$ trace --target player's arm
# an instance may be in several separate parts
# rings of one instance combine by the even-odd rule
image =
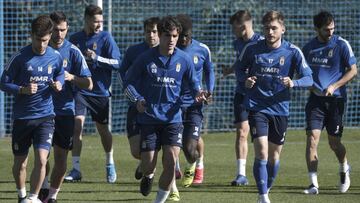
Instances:
[[[130,56],[129,49],[128,49],[125,54],[120,66],[120,67],[118,71],[118,75],[119,77],[120,83],[122,86],[123,89],[125,86],[124,84],[125,78],[126,73],[129,68],[130,68],[131,64],[130,59],[129,60]]]
[[[126,97],[132,102],[135,103],[142,102],[140,103],[144,105],[146,104],[142,101],[145,101],[144,97],[138,93],[138,91],[135,86],[140,79],[141,81],[141,77],[142,73],[145,69],[143,62],[140,60],[144,60],[142,58],[138,58],[134,63],[134,64],[126,73],[124,82],[125,88],[125,93]]]
[[[25,85],[19,85],[14,83],[14,79],[20,71],[19,68],[21,67],[18,64],[16,56],[13,56],[5,67],[5,69],[3,73],[2,74],[0,81],[0,89],[5,92],[16,95],[19,94],[25,94],[29,95],[34,94],[37,92],[37,84],[33,83],[32,83]]]
[[[80,50],[74,46],[72,50],[73,51],[71,57],[73,68],[72,66],[73,74],[66,71],[65,72],[65,81],[67,81],[71,82],[79,88],[82,89],[92,90],[93,86],[93,83],[91,77],[91,73],[88,67],[85,59]]]
[[[347,69],[345,74],[336,82],[328,86],[327,90],[326,91],[326,95],[332,95],[335,90],[345,85],[353,79],[357,74],[356,58],[355,57],[351,47],[349,43],[345,40],[343,40],[343,42],[341,45],[341,59],[345,62]]]
[[[284,85],[290,88],[295,87],[311,87],[313,84],[312,72],[309,66],[306,61],[304,56],[302,52],[297,46],[294,50],[294,54],[292,60],[292,67],[289,68],[296,68],[296,70],[300,78],[292,81],[291,77],[286,77],[282,78],[282,81]]]
[[[111,70],[119,70],[121,61],[120,59],[121,57],[120,51],[115,41],[110,34],[109,36],[108,34],[108,39],[106,40],[104,45],[102,48],[108,58],[102,56],[96,55],[95,51],[89,50],[89,49],[85,51],[85,56],[92,58],[97,67],[104,68]]]
[[[64,69],[62,65],[62,59],[59,55],[54,72],[53,77],[50,82],[50,87],[51,87],[57,92],[61,91],[65,80],[64,71]]]
[[[214,65],[211,60],[211,55],[210,51],[208,51],[208,55],[206,57],[203,69],[204,70],[206,86],[207,88],[206,94],[205,96],[208,103],[209,103],[212,101],[212,97],[214,89],[215,84],[215,80]]]
[[[184,75],[185,77],[185,82],[186,80],[189,84],[189,87],[191,91],[192,95],[195,99],[196,102],[200,102],[205,101],[206,103],[206,92],[202,90],[201,85],[201,80],[200,82],[196,75],[196,71],[194,65],[189,57],[188,62],[188,68]]]

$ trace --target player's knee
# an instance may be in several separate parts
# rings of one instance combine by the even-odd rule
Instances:
[[[333,151],[337,151],[341,146],[342,145],[341,142],[336,140],[337,141],[332,140],[330,142],[329,140],[329,145],[330,147]]]
[[[132,147],[131,149],[131,153],[134,158],[136,159],[140,159],[141,158],[140,154],[141,154],[139,147],[138,149]]]
[[[193,163],[199,158],[199,154],[196,147],[195,147],[191,145],[184,147],[184,153],[186,158],[189,163]]]

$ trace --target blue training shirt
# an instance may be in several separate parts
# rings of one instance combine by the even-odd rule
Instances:
[[[243,52],[240,57],[239,69],[244,73],[247,69],[249,73],[248,77],[253,76],[257,77],[255,85],[247,91],[244,103],[249,110],[262,112],[270,115],[289,116],[289,110],[290,92],[288,88],[282,84],[281,79],[284,77],[288,77],[293,78],[295,71],[301,78],[297,80],[293,80],[294,87],[310,87],[313,83],[312,76],[312,72],[307,63],[300,49],[294,45],[284,40],[282,40],[280,47],[275,49],[271,48],[266,45],[266,40],[261,40],[256,42],[250,43],[245,47]]]
[[[203,73],[205,74],[205,81],[208,92],[213,93],[215,81],[214,66],[211,60],[211,54],[210,50],[207,45],[201,43],[196,40],[192,39],[191,44],[186,47],[179,46],[180,49],[188,54],[192,60],[194,64],[195,69],[197,78],[201,85]],[[191,89],[188,88],[189,83],[185,82],[183,88],[183,92],[181,93],[182,97],[183,106],[199,105],[203,103],[197,103],[194,99]]]
[[[84,57],[79,49],[74,45],[65,39],[63,45],[57,50],[61,55],[63,59],[63,63],[62,63],[64,70],[76,76],[81,77],[91,77],[91,74]],[[74,88],[73,84],[69,81],[65,81],[61,91],[53,94],[54,109],[56,115],[74,115],[75,104],[74,103]]]
[[[126,73],[131,66],[135,61],[137,57],[150,48],[146,42],[143,42],[132,46],[127,49],[121,64],[119,71],[119,73],[122,85],[125,87],[123,83],[125,81],[125,77]]]
[[[320,96],[324,96],[325,91],[328,87],[330,85],[336,82],[341,79],[346,72],[348,68],[357,63],[353,52],[349,42],[337,35],[333,35],[330,40],[326,43],[321,43],[316,37],[306,44],[303,49],[304,55],[309,64],[309,65],[313,72],[313,76],[314,82],[313,86],[314,90],[314,93]],[[345,85],[335,90],[334,96],[342,97],[346,99],[346,87]]]
[[[62,67],[62,58],[58,52],[50,47],[47,47],[44,54],[42,55],[35,54],[32,50],[32,46],[28,45],[12,56],[5,68],[1,78],[0,89],[8,93],[14,94],[13,115],[13,119],[36,119],[50,116],[54,116],[53,100],[51,95],[53,90],[49,85],[52,81],[60,81],[62,85],[64,82],[64,71]],[[18,94],[20,86],[27,86],[31,83],[37,83],[38,87],[37,92],[31,95],[22,94]]]
[[[194,96],[200,89],[199,81],[197,80],[193,62],[187,54],[176,47],[174,53],[168,57],[160,55],[159,50],[159,45],[145,52],[137,58],[132,67],[128,71],[125,77],[125,81],[126,87],[125,92],[127,96],[133,102],[144,99],[146,102],[146,112],[138,114],[138,122],[141,124],[157,124],[178,123],[182,122],[180,106],[181,106],[181,90],[185,80],[191,84],[189,86],[192,91]]]
[[[118,70],[121,62],[120,57],[121,57],[119,48],[110,33],[103,31],[90,35],[86,35],[85,31],[81,31],[74,34],[70,37],[70,42],[77,46],[83,54],[88,49],[94,51],[97,55],[95,59],[86,58],[88,66],[92,75],[93,87],[91,91],[83,89],[78,91],[82,94],[93,96],[101,96],[106,97],[110,96],[109,89],[111,85],[112,74],[112,70]]]
[[[238,66],[240,54],[241,54],[245,46],[250,43],[264,39],[260,34],[256,33],[254,33],[252,37],[249,40],[245,41],[241,38],[239,38],[233,41],[233,47],[236,53],[236,58],[237,58],[235,62],[234,67],[236,67]],[[246,90],[244,81],[240,79],[239,78],[243,77],[243,73],[238,71],[238,69],[235,69],[235,76],[237,80],[236,83],[236,87],[235,91],[236,93],[245,94]]]

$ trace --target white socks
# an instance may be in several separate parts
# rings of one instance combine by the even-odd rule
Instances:
[[[25,188],[17,189],[18,197],[23,198],[27,197],[26,196],[26,188],[24,187]]]
[[[106,153],[106,162],[107,166],[109,164],[114,164],[113,154],[113,150],[111,150],[111,151]]]
[[[319,188],[319,186],[317,176],[317,172],[310,172],[308,173],[310,182],[311,183],[316,187]]]
[[[165,191],[159,188],[157,194],[156,198],[154,202],[155,203],[164,203],[166,200],[170,192],[171,191]]]
[[[80,156],[73,156],[72,158],[72,162],[73,168],[79,171],[80,171]]]
[[[348,171],[349,170],[349,166],[346,160],[344,163],[339,163],[339,172],[344,172],[344,173]]]
[[[237,159],[237,174],[240,175],[246,176],[246,159]]]

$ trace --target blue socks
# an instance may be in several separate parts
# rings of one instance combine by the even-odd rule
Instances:
[[[269,189],[271,188],[274,181],[278,173],[280,165],[280,160],[275,160],[274,166],[273,164],[272,166],[270,162],[268,162],[266,166],[267,168],[268,177],[267,188]]]
[[[255,158],[254,164],[253,167],[253,174],[255,178],[258,191],[260,195],[265,194],[267,194],[268,186],[268,176],[267,165],[268,161],[266,160],[260,160]]]

